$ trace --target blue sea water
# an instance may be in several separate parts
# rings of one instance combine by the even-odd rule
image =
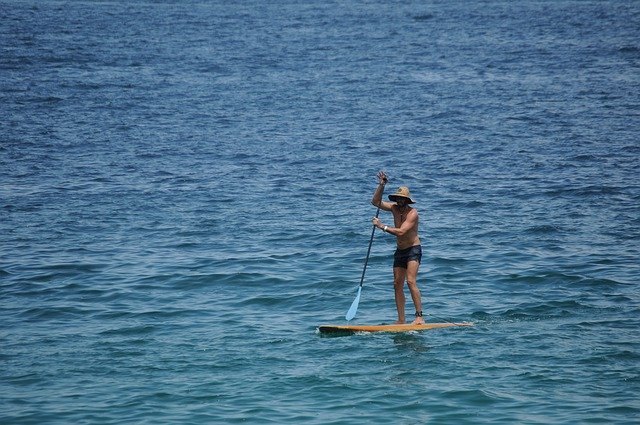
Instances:
[[[636,1],[356,1],[102,1],[0,0],[0,422],[4,424],[79,423],[163,423],[456,424],[639,423],[640,417],[640,3]],[[420,213],[424,255],[419,280],[428,321],[472,321],[475,327],[396,335],[385,334],[327,338],[316,333],[320,323],[340,323],[357,292],[375,211],[369,203],[380,168],[391,175],[387,193],[408,184]],[[396,320],[390,272],[394,238],[378,232],[374,238],[356,323],[381,323]]]

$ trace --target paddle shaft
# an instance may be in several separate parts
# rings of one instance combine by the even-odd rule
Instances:
[[[376,228],[375,224],[372,229],[372,231],[366,256],[362,274],[361,279],[359,286],[362,287],[363,285],[366,270],[370,253],[374,236]],[[375,217],[379,217],[380,207],[378,206]]]

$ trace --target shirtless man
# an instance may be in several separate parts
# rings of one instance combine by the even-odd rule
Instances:
[[[421,243],[418,236],[418,229],[419,219],[417,210],[408,205],[415,203],[410,196],[409,187],[400,187],[396,193],[388,196],[392,202],[382,201],[382,194],[388,178],[382,170],[378,175],[379,183],[374,193],[371,203],[382,210],[391,212],[394,219],[394,226],[385,225],[375,216],[372,221],[373,225],[387,233],[394,235],[397,239],[397,248],[394,255],[394,262],[393,266],[395,299],[398,315],[398,324],[405,324],[405,303],[404,284],[406,280],[416,310],[414,324],[424,324],[420,292],[417,283],[417,276],[422,254]]]

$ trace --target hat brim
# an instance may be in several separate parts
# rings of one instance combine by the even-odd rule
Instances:
[[[408,200],[408,203],[411,204],[416,203],[411,198],[399,195],[393,194],[388,196],[389,200],[396,202],[400,198]]]

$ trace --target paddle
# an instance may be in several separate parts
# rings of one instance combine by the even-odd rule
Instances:
[[[376,228],[374,224],[372,231],[367,252],[361,279],[356,297],[354,300],[345,317],[347,321],[351,320],[355,317],[359,303],[365,274],[370,253],[373,239]],[[375,217],[377,218],[380,211],[380,207],[378,206]]]

